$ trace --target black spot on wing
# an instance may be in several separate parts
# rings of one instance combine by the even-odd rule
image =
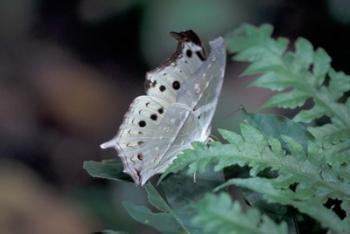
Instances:
[[[149,117],[154,121],[156,121],[158,117],[157,114],[153,114]]]
[[[140,160],[143,160],[144,157],[142,153],[138,153],[140,154],[137,154],[137,158]]]
[[[176,90],[180,89],[180,82],[178,81],[174,81],[172,84],[173,88]]]
[[[145,127],[146,126],[146,122],[143,120],[142,120],[138,122],[139,126],[141,127]]]

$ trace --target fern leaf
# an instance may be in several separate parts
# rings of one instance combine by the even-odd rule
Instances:
[[[275,91],[283,91],[287,85],[291,85],[296,82],[290,79],[281,79],[273,72],[267,70],[267,71],[263,73],[260,78],[253,81],[248,85],[262,88],[266,88]]]
[[[295,89],[293,90],[288,92],[277,94],[271,97],[264,105],[264,107],[270,107],[289,108],[294,108],[302,106],[305,102],[308,97],[306,94]]]
[[[275,91],[284,92],[274,96],[265,103],[265,107],[293,108],[302,106],[307,99],[312,99],[314,103],[313,108],[301,112],[295,116],[295,120],[308,123],[322,116],[327,116],[332,119],[332,123],[340,121],[341,125],[332,126],[337,128],[333,133],[341,132],[338,138],[347,139],[350,134],[342,135],[342,131],[349,132],[350,128],[350,106],[337,102],[345,93],[350,90],[350,77],[342,72],[336,72],[330,65],[331,60],[328,54],[321,47],[315,50],[310,42],[303,38],[299,38],[295,43],[295,51],[287,51],[288,40],[281,38],[274,39],[271,37],[272,31],[272,26],[263,24],[260,28],[249,25],[243,25],[227,38],[229,51],[235,53],[234,60],[251,63],[242,75],[261,75],[252,84],[256,86],[270,89]],[[324,80],[329,76],[329,86],[324,85]]]
[[[350,129],[345,126],[344,125],[344,124],[336,119],[333,119],[333,123],[331,124],[326,124],[322,126],[316,127],[310,127],[309,130],[313,135],[322,141],[326,141],[330,142],[334,144],[338,143],[344,140],[344,139],[348,139],[350,135]]]
[[[245,112],[244,116],[249,124],[258,129],[264,136],[276,138],[281,141],[284,146],[285,143],[282,138],[282,136],[288,136],[292,138],[297,142],[303,146],[306,151],[308,145],[308,141],[313,141],[314,139],[313,135],[309,132],[303,124],[294,121],[282,116],[278,116],[269,114],[253,114]]]
[[[228,233],[237,234],[283,234],[283,233],[287,234],[287,226],[285,223],[277,224],[266,215],[261,215],[258,210],[251,208],[243,212],[238,202],[232,202],[228,194],[224,193],[217,196],[210,194],[196,204],[198,214],[193,218],[193,222],[198,225],[203,225],[205,233],[215,233],[224,234]]]
[[[309,215],[319,221],[323,227],[328,228],[332,230],[337,233],[348,233],[350,229],[350,216],[342,220],[332,211],[324,206],[322,201],[318,199],[309,199],[305,195],[313,192],[308,188],[300,188],[305,191],[299,191],[293,192],[292,190],[288,189],[279,188],[279,184],[278,180],[274,179],[256,178],[249,178],[247,179],[233,179],[226,183],[229,184],[233,184],[250,189],[263,194],[266,199],[271,202],[277,202],[281,204],[293,206],[302,212]]]
[[[334,101],[338,100],[346,91],[350,90],[350,76],[342,72],[337,72],[332,69],[330,69],[329,74],[330,78],[329,87],[329,91],[331,96]]]
[[[310,141],[306,144],[307,148],[302,145],[289,136],[281,136],[281,141],[271,136],[264,136],[258,129],[246,124],[241,124],[241,134],[239,134],[225,130],[220,130],[221,135],[228,141],[228,144],[222,144],[216,143],[209,146],[197,144],[194,149],[186,151],[186,155],[178,158],[186,157],[187,159],[180,160],[176,159],[170,167],[171,172],[175,172],[174,168],[180,168],[178,164],[180,163],[182,168],[188,167],[190,172],[205,170],[205,165],[212,161],[215,165],[214,170],[220,170],[231,165],[250,166],[250,175],[255,178],[261,170],[269,169],[277,172],[273,189],[280,190],[282,195],[287,194],[283,191],[289,191],[292,184],[297,184],[296,196],[301,199],[299,203],[294,203],[294,195],[280,203],[291,205],[303,212],[308,214],[317,220],[323,223],[325,227],[335,230],[328,222],[324,222],[327,218],[329,211],[324,214],[313,215],[317,208],[324,210],[323,204],[330,198],[336,198],[342,201],[346,204],[350,202],[350,187],[349,174],[343,164],[333,163],[340,161],[335,159],[331,160],[329,159],[331,152],[333,157],[340,157],[340,152],[350,148],[349,143],[340,148],[338,144],[334,145],[327,145],[326,148],[320,147],[319,142]],[[308,203],[312,203],[314,207],[308,207]],[[254,191],[259,191],[257,187]],[[262,187],[260,192],[264,192]]]
[[[318,48],[315,52],[313,57],[314,59],[314,63],[313,72],[315,76],[316,80],[316,83],[315,83],[318,87],[322,85],[326,76],[326,75],[330,68],[331,59],[325,50],[321,48]]]
[[[311,109],[307,110],[303,110],[298,113],[294,118],[295,121],[298,122],[302,122],[309,123],[316,119],[321,117],[325,115],[326,114],[324,109],[319,106],[313,106]]]

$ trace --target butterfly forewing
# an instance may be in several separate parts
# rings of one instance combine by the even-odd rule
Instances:
[[[170,59],[165,62],[158,68],[147,73],[145,83],[147,95],[160,97],[170,103],[176,102],[176,98],[180,90],[183,90],[185,81],[189,79],[205,61],[207,57],[205,49],[198,37],[192,30],[179,33],[173,33],[174,37],[178,40],[178,46],[176,52],[172,55]]]
[[[167,162],[173,160],[178,152],[190,147],[190,143],[194,141],[203,141],[207,140],[210,130],[210,123],[216,108],[217,103],[223,81],[226,58],[224,42],[222,38],[218,38],[210,43],[211,52],[207,60],[201,66],[191,77],[192,78],[186,80],[184,84],[187,88],[178,93],[177,102],[184,104],[187,108],[191,109],[191,113],[183,126],[182,126],[177,135],[170,150],[172,152],[177,152],[174,156],[171,154],[164,156],[159,164],[167,164]],[[187,136],[191,136],[190,140],[188,141]]]
[[[192,76],[192,78],[185,81],[184,85],[189,88],[178,93],[177,102],[187,104],[194,112],[198,119],[201,123],[203,134],[207,133],[205,132],[209,126],[217,105],[218,99],[222,86],[225,69],[226,57],[225,45],[222,37],[210,42],[211,53],[208,58]]]

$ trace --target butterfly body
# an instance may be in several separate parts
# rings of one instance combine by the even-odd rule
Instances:
[[[156,69],[146,74],[145,86],[147,95],[137,97],[132,103],[116,136],[111,140],[101,145],[102,148],[115,147],[124,165],[124,172],[129,174],[137,184],[143,185],[152,175],[164,172],[180,152],[191,147],[191,141],[204,141],[209,137],[211,120],[215,111],[223,80],[226,57],[223,39],[219,38],[210,43],[211,51],[208,57],[205,49],[197,35],[192,30],[179,33],[173,33],[174,37],[179,41],[177,50],[172,57]]]

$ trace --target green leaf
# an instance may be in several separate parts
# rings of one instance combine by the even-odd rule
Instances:
[[[191,233],[203,233],[201,226],[195,225],[191,222],[192,217],[195,215],[196,211],[193,203],[197,201],[202,198],[204,194],[211,190],[220,184],[224,181],[222,173],[216,173],[211,170],[207,170],[202,174],[197,174],[194,182],[194,175],[188,175],[184,173],[178,173],[170,176],[163,180],[160,187],[164,194],[170,206],[173,208],[174,212],[177,216]]]
[[[131,217],[139,222],[153,227],[159,231],[163,233],[181,233],[182,228],[181,227],[176,221],[171,214],[167,213],[156,213],[143,206],[141,206],[135,205],[129,202],[123,202],[123,205],[126,210]]]
[[[313,47],[311,43],[307,40],[304,38],[298,38],[295,44],[295,61],[296,59],[299,64],[299,67],[304,70],[309,68],[313,61]]]
[[[313,72],[315,76],[316,80],[315,86],[321,86],[323,83],[327,73],[330,68],[330,65],[331,59],[327,53],[326,51],[321,48],[318,48],[314,54],[314,65]]]
[[[244,51],[251,48],[255,47],[257,51],[251,54],[247,53],[243,54],[239,54],[240,59],[244,60],[247,59],[262,59],[265,52],[266,51],[258,46],[266,45],[275,55],[279,56],[283,54],[287,47],[287,40],[283,39],[276,41],[269,40],[271,36],[273,29],[272,25],[265,24],[258,28],[251,25],[245,24],[240,28],[239,28],[232,33],[228,38],[226,38],[227,43],[227,47],[229,51]]]
[[[218,130],[222,137],[226,140],[231,144],[233,144],[237,147],[243,143],[243,138],[238,134],[234,132],[228,130],[222,129],[220,129]]]
[[[341,122],[333,121],[336,123],[330,124],[326,124],[322,126],[318,127],[310,127],[309,130],[315,137],[319,138],[319,140],[323,141],[327,141],[334,144],[341,142],[346,139],[349,139],[350,131],[350,129],[345,126]]]
[[[241,124],[240,129],[241,127],[241,134],[245,142],[248,143],[256,144],[261,143],[265,143],[265,138],[258,129],[247,124]]]
[[[170,177],[163,181],[160,188],[166,196],[167,202],[160,194],[149,182],[145,185],[148,201],[158,212],[151,212],[148,208],[127,203],[126,208],[129,214],[136,220],[144,224],[149,225],[163,232],[170,233],[202,233],[203,231],[200,226],[193,225],[190,221],[195,212],[195,211],[192,203],[202,197],[204,193],[211,190],[224,181],[221,175],[216,173],[206,173],[206,174],[198,176],[196,184],[194,183],[193,178],[183,174],[178,174]],[[163,222],[170,223],[167,230],[162,225],[158,226],[158,222]]]
[[[349,90],[350,90],[350,76],[345,74],[344,72],[336,72],[335,70],[331,69],[329,72],[330,79],[329,86],[329,91],[331,96],[334,101],[336,101],[341,97],[342,97],[345,92]]]
[[[268,108],[272,107],[287,108],[294,108],[302,106],[305,102],[309,95],[294,89],[294,90],[287,92],[279,94],[277,94],[271,97],[264,105],[264,107]]]
[[[306,157],[306,155],[303,146],[297,142],[292,138],[287,136],[282,136],[283,141],[286,143],[286,147],[289,153],[296,157],[300,157],[302,156]]]
[[[308,140],[314,140],[314,138],[306,128],[306,127],[301,124],[291,120],[285,117],[268,114],[252,114],[244,111],[244,116],[248,123],[255,127],[265,135],[269,137],[276,138],[280,141],[282,141],[284,145],[285,143],[282,138],[282,136],[287,136],[291,138],[298,143],[303,146],[306,151],[307,147]]]
[[[223,136],[228,142],[228,144],[222,144],[216,143],[209,146],[198,145],[192,150],[186,151],[186,158],[191,159],[186,161],[174,161],[174,168],[179,168],[177,164],[182,163],[181,168],[188,167],[192,171],[198,168],[198,172],[203,170],[204,165],[209,165],[209,162],[216,164],[215,171],[232,165],[247,166],[251,167],[250,174],[254,178],[260,172],[267,169],[277,172],[274,177],[276,178],[274,186],[281,191],[289,190],[292,185],[297,184],[297,188],[296,192],[300,198],[303,198],[300,204],[296,208],[301,209],[302,204],[312,201],[314,205],[318,204],[322,207],[328,198],[336,198],[345,202],[349,202],[350,196],[349,174],[345,172],[341,165],[336,163],[328,164],[330,152],[338,152],[348,148],[348,144],[340,148],[336,145],[319,146],[320,142],[315,142],[308,140],[309,136],[304,128],[299,124],[282,119],[279,126],[273,123],[278,122],[278,118],[266,116],[253,116],[251,121],[262,128],[266,127],[264,134],[254,127],[247,125],[241,125],[241,135],[224,130],[220,130]],[[328,214],[320,214],[312,217],[322,222]],[[219,188],[232,184],[231,179]],[[298,131],[304,134],[299,137],[305,139],[298,139]],[[274,130],[269,130],[265,124],[273,128],[278,128]],[[274,138],[273,135],[278,135],[281,140]],[[286,131],[289,123],[291,131]],[[335,229],[327,223],[326,223],[328,228]],[[285,131],[289,136],[281,134]],[[284,145],[284,151],[282,148],[282,140]],[[289,204],[287,199],[284,204]],[[319,206],[320,210],[325,209]],[[296,140],[302,140],[300,143]],[[293,201],[290,205],[294,205]]]
[[[236,45],[228,48],[230,52],[235,53],[234,60],[251,63],[243,74],[258,75],[258,79],[251,83],[256,86],[266,88],[280,92],[265,103],[265,107],[295,108],[303,105],[307,99],[312,99],[314,105],[310,109],[301,111],[294,117],[295,121],[310,123],[326,115],[332,121],[321,126],[313,126],[308,129],[315,138],[311,143],[309,139],[299,139],[295,136],[291,136],[281,133],[273,138],[268,139],[272,154],[260,149],[264,154],[257,154],[258,159],[271,158],[280,155],[279,159],[284,158],[280,165],[271,163],[271,168],[277,170],[278,174],[272,186],[278,195],[286,196],[285,200],[276,200],[281,203],[291,205],[319,221],[325,226],[336,232],[344,232],[344,224],[334,221],[329,212],[322,204],[329,198],[336,198],[348,204],[349,191],[349,164],[350,148],[347,141],[350,137],[350,101],[345,99],[344,94],[350,91],[350,77],[342,72],[337,72],[330,66],[331,58],[321,47],[315,50],[310,42],[301,38],[297,40],[294,46],[295,51],[287,51],[286,47],[277,46],[278,39],[271,38],[271,27],[268,34],[264,33],[262,29],[265,26],[257,27],[244,25],[226,39]],[[266,167],[266,161],[255,160],[256,166],[252,161],[248,165],[252,166],[253,171]],[[293,184],[298,186],[296,192],[292,194],[288,187]],[[251,151],[241,146],[240,151],[244,154],[252,154]],[[289,199],[288,194],[298,196],[297,200]],[[282,147],[286,152],[281,151],[279,142],[283,142]],[[264,187],[259,187],[254,191],[263,191]],[[230,161],[226,159],[226,164],[230,165]],[[223,187],[233,182],[229,181]],[[329,84],[325,84],[326,77]]]
[[[93,177],[107,179],[117,181],[132,182],[132,180],[128,175],[123,172],[123,168],[122,163],[118,160],[115,159],[111,160],[104,160],[99,162],[97,161],[85,161],[83,167],[88,173],[89,175]]]
[[[165,212],[169,212],[170,210],[170,208],[167,203],[161,196],[155,188],[149,183],[145,185],[146,193],[147,191],[147,196],[149,203],[159,210]]]
[[[251,208],[243,212],[238,202],[232,202],[228,194],[224,193],[217,196],[213,195],[208,195],[196,204],[198,214],[193,218],[193,222],[198,225],[203,225],[205,233],[215,233],[224,234],[229,233],[236,234],[261,234],[265,233],[272,234],[287,234],[287,227],[285,223],[277,224],[266,215],[261,215],[258,210]]]
[[[305,102],[309,98],[313,99],[314,107],[297,115],[295,119],[299,121],[308,123],[323,116],[327,116],[332,119],[332,123],[337,122],[341,122],[345,129],[350,130],[350,109],[348,106],[338,103],[338,99],[344,95],[344,93],[350,90],[350,77],[342,72],[337,72],[332,69],[330,65],[331,60],[329,56],[323,49],[319,48],[315,50],[310,42],[300,37],[296,42],[294,51],[287,51],[288,41],[280,38],[275,39],[271,37],[272,33],[272,27],[265,25],[258,27],[247,25],[243,25],[226,38],[229,52],[236,54],[233,58],[237,61],[250,62],[248,68],[242,73],[246,75],[258,75],[258,77],[252,84],[256,86],[282,92],[273,96],[265,103],[264,107],[269,107],[292,108],[301,107]],[[329,86],[324,85],[324,81],[327,76],[329,79]],[[350,137],[349,133],[346,137]]]
[[[265,72],[260,78],[255,80],[251,83],[250,82],[249,86],[253,86],[262,88],[266,88],[270,89],[274,91],[281,91],[285,89],[286,85],[288,85],[292,84],[293,80],[284,79],[280,79],[274,72]]]
[[[166,230],[167,233],[192,233],[194,234],[203,232],[201,228],[191,223],[190,220],[194,213],[193,202],[202,197],[204,193],[211,190],[224,181],[221,175],[217,173],[206,173],[203,175],[199,175],[195,184],[193,178],[183,174],[174,175],[163,181],[160,187],[167,199],[167,202],[160,194],[149,182],[144,186],[147,193],[148,202],[159,212],[155,213],[150,213],[146,207],[129,204],[127,208],[134,206],[138,208],[132,210],[128,209],[128,211],[133,218],[140,222],[154,227],[158,229],[161,227],[156,227],[158,219],[159,220],[165,219],[168,223],[171,218],[171,222],[175,222],[178,228],[173,229],[174,225],[171,225],[172,229]],[[154,220],[151,222],[148,220]]]
[[[297,122],[302,122],[309,123],[318,118],[320,118],[325,115],[326,115],[324,108],[319,107],[321,106],[314,105],[311,109],[307,110],[303,110],[298,113],[293,119]]]
[[[145,186],[148,200],[150,204],[156,208],[159,212],[156,213],[149,210],[147,207],[134,205],[128,202],[124,202],[123,204],[129,215],[137,221],[142,223],[146,225],[149,225],[164,233],[190,233],[186,226],[184,226],[183,221],[178,217],[173,208],[171,208],[168,204],[155,188],[154,188],[152,184],[148,183]]]
[[[324,201],[314,198],[310,199],[304,195],[307,193],[311,193],[310,189],[303,188],[307,190],[302,193],[296,193],[290,190],[280,189],[278,187],[279,181],[275,179],[253,178],[249,178],[247,179],[232,179],[230,183],[256,191],[262,193],[267,200],[271,202],[277,202],[281,204],[288,205],[292,205],[300,211],[304,213],[309,215],[319,221],[323,227],[329,228],[338,233],[347,233],[350,229],[350,219],[348,216],[346,219],[342,220],[332,211],[323,206]]]
[[[183,170],[188,166],[190,167],[189,174],[199,173],[203,173],[211,163],[220,157],[221,160],[224,160],[225,156],[229,151],[224,147],[220,147],[222,144],[214,143],[207,146],[200,143],[194,143],[192,149],[185,150],[182,154],[180,154],[162,175],[160,181],[164,179],[167,176],[172,173],[176,173]],[[209,154],[207,153],[207,149],[213,153]],[[216,172],[220,170],[220,168],[215,168]],[[212,151],[210,150],[215,147],[215,150]],[[193,161],[195,163],[192,165]]]

